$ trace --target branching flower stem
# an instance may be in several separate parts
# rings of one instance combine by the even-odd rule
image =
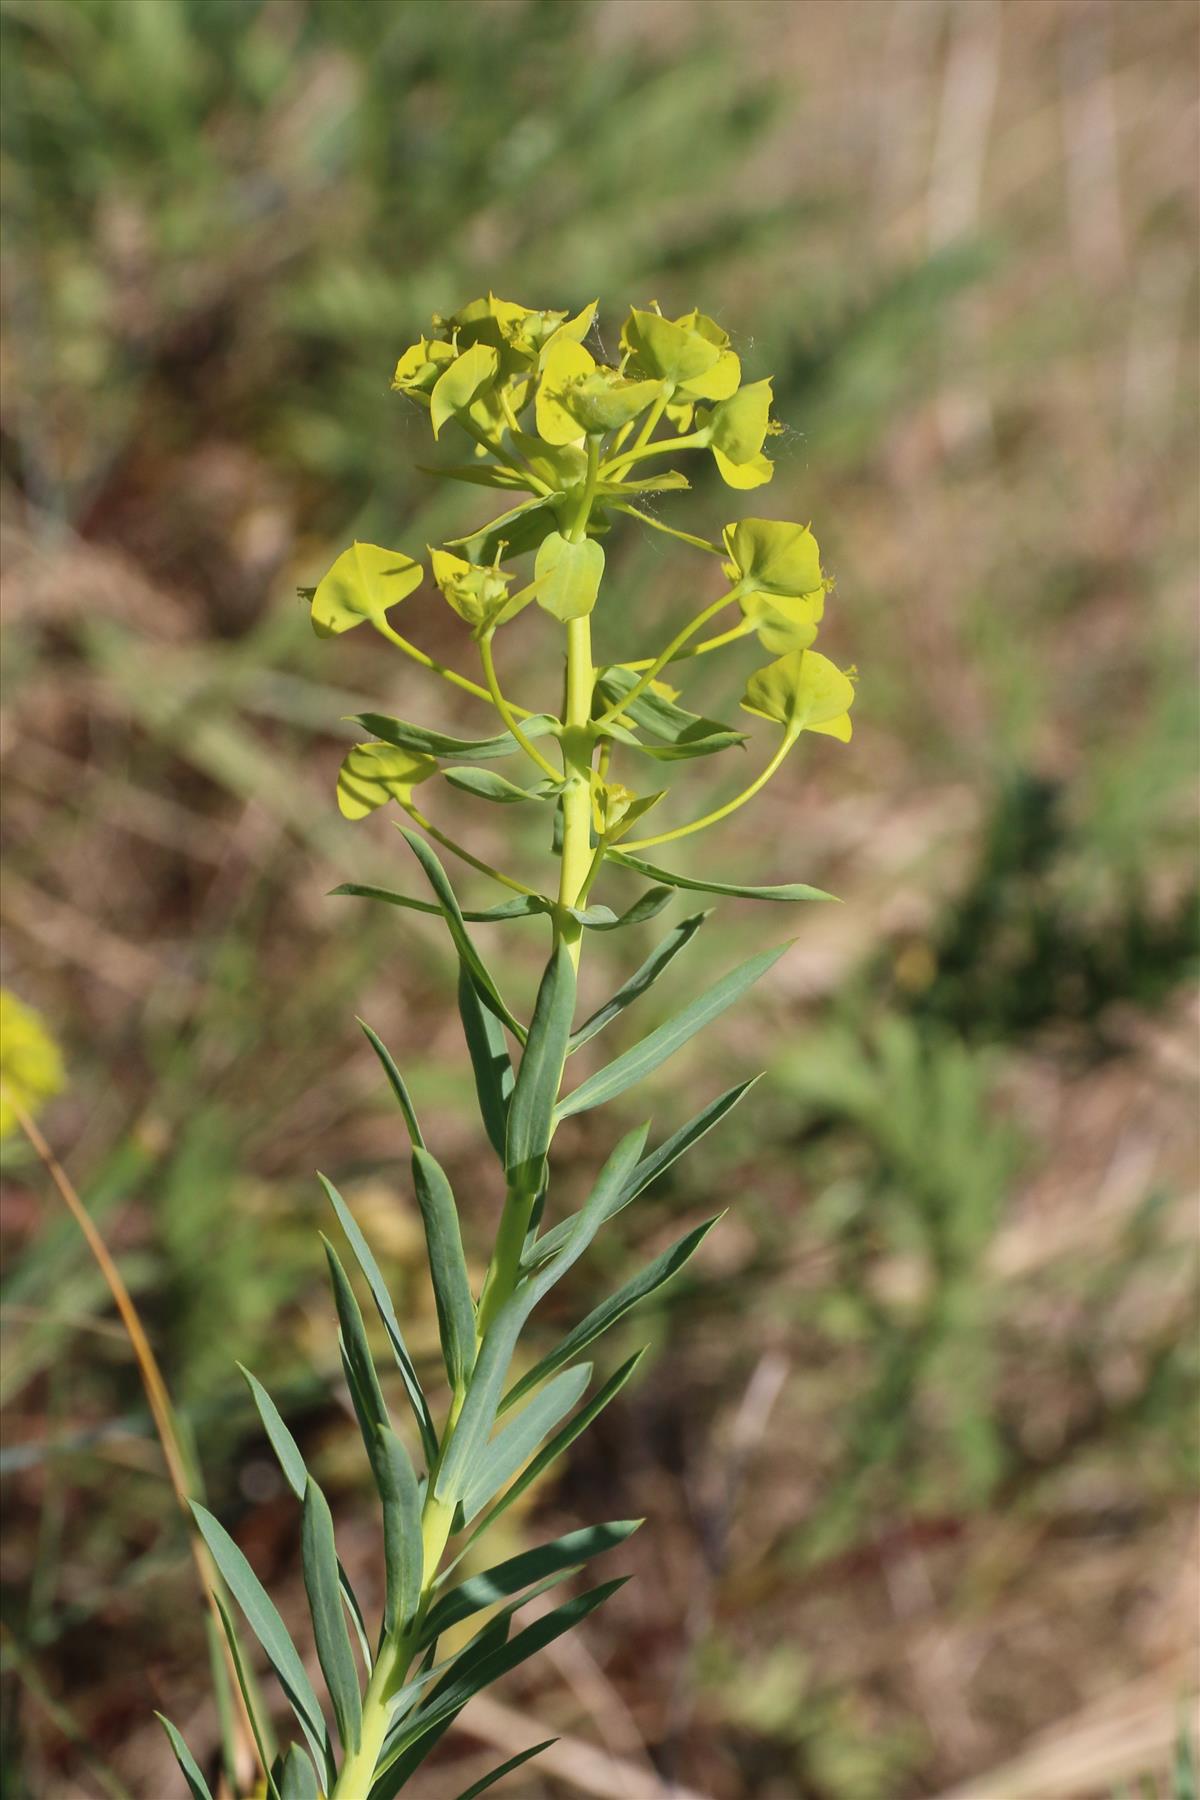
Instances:
[[[597,729],[602,729],[616,720],[644,693],[658,674],[679,652],[686,643],[714,616],[736,600],[739,590],[732,589],[705,608],[685,625],[655,658],[645,664],[638,680],[630,691],[609,706],[596,722]]]
[[[521,729],[513,709],[503,694],[500,687],[491,646],[492,633],[486,632],[478,639],[481,660],[487,684],[487,692],[502,720],[519,746],[545,776],[555,782],[559,781],[559,771],[537,748]]]
[[[396,632],[386,619],[380,618],[373,621],[380,634],[418,664],[461,690],[493,705],[493,697],[487,688],[440,663]],[[534,716],[529,710],[508,701],[509,709],[518,719]]]
[[[522,895],[535,896],[537,891],[516,880],[475,855],[464,846],[435,826],[424,813],[410,801],[401,803],[405,811],[422,830],[457,857],[470,866],[513,891]]]
[[[622,841],[620,848],[624,851],[640,851],[691,835],[723,820],[753,798],[779,769],[796,740],[797,733],[788,732],[783,738],[777,750],[760,774],[740,793],[725,804],[690,822],[665,832],[632,841]]]

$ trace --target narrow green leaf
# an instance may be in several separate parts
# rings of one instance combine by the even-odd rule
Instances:
[[[155,1713],[167,1736],[173,1752],[186,1781],[193,1800],[213,1800],[210,1790],[186,1743],[177,1729],[165,1715],[156,1711]]]
[[[279,1613],[238,1546],[217,1519],[197,1501],[189,1502],[200,1531],[219,1570],[268,1659],[315,1755],[331,1777],[333,1770],[332,1749],[325,1720],[311,1684]]]
[[[814,887],[796,883],[768,886],[747,886],[685,876],[662,869],[618,849],[611,849],[606,853],[609,859],[649,879],[667,884],[678,889],[782,903],[819,900],[830,901],[837,898]]]
[[[515,1755],[473,1784],[458,1796],[458,1800],[474,1800],[502,1778],[558,1742],[557,1737],[542,1741]]]
[[[577,1567],[625,1541],[641,1526],[643,1520],[625,1520],[579,1529],[514,1556],[465,1581],[441,1597],[430,1610],[422,1629],[422,1642],[431,1641],[478,1612],[492,1606],[556,1572]]]
[[[332,1517],[323,1493],[310,1476],[305,1489],[301,1538],[303,1578],[312,1621],[317,1654],[332,1704],[342,1747],[350,1752],[358,1749],[361,1735],[361,1697],[351,1644],[343,1613]]]
[[[567,949],[559,943],[552,953],[540,984],[527,1040],[509,1107],[505,1154],[506,1173],[509,1184],[533,1195],[542,1185],[543,1167],[553,1132],[553,1118],[571,1026],[575,1000],[575,972]]]
[[[439,860],[425,840],[415,833],[400,826],[401,834],[419,862],[440,905],[460,959],[467,966],[476,985],[483,1003],[510,1029],[520,1042],[525,1043],[525,1031],[508,1009],[491,975],[467,933],[461,911],[451,885]]]
[[[391,1636],[409,1623],[421,1601],[424,1557],[420,1492],[412,1463],[401,1441],[391,1431],[380,1429],[380,1452],[376,1465],[382,1504],[386,1577],[386,1595],[383,1626],[385,1636]]]
[[[390,1428],[390,1420],[366,1334],[361,1312],[346,1273],[332,1245],[322,1235],[341,1331],[342,1346],[347,1379],[367,1454],[374,1468],[378,1453],[378,1428]]]
[[[686,1263],[717,1220],[717,1215],[693,1229],[597,1307],[561,1341],[559,1345],[522,1378],[505,1398],[505,1406],[511,1404],[568,1362],[614,1324],[637,1303],[661,1286]]]
[[[785,944],[754,956],[729,973],[671,1019],[585,1081],[557,1106],[558,1119],[609,1101],[646,1076],[716,1018],[767,972],[789,946]]]
[[[250,1371],[238,1362],[238,1367],[249,1388],[264,1428],[286,1480],[295,1497],[303,1504],[308,1480],[308,1473],[304,1459],[294,1438],[267,1391]],[[342,1598],[353,1623],[366,1667],[371,1669],[372,1656],[360,1607],[345,1571],[339,1562],[338,1567]]]
[[[597,905],[582,909],[568,908],[568,912],[586,928],[597,930],[615,930],[646,922],[660,913],[673,897],[670,886],[657,886],[646,891],[622,914],[616,916],[608,906]]]
[[[413,1182],[424,1225],[442,1347],[448,1378],[455,1393],[461,1390],[470,1372],[475,1356],[475,1311],[463,1249],[456,1203],[448,1180],[435,1158],[424,1148],[414,1148],[412,1155]]]
[[[710,913],[702,912],[682,920],[654,950],[640,967],[601,1008],[571,1034],[567,1051],[572,1052],[591,1039],[638,997],[649,989],[696,933]]]
[[[393,1303],[375,1258],[346,1203],[334,1186],[323,1174],[318,1174],[320,1180],[369,1288],[390,1343],[421,1435],[423,1449],[429,1466],[434,1467],[438,1452],[438,1441],[429,1408],[401,1332]]]
[[[401,1747],[426,1731],[442,1718],[452,1716],[475,1694],[537,1653],[592,1613],[619,1589],[627,1578],[617,1578],[569,1600],[526,1627],[507,1643],[479,1661],[471,1671],[457,1680],[443,1696],[420,1709],[402,1736]]]
[[[398,747],[457,761],[486,761],[519,752],[520,747],[512,734],[506,731],[486,739],[476,740],[460,739],[374,712],[354,716],[354,721],[375,737]],[[536,739],[560,729],[560,722],[550,715],[540,714],[521,722],[523,736]]]
[[[605,1222],[629,1204],[722,1119],[761,1077],[755,1076],[725,1091],[667,1139],[654,1152],[640,1161],[628,1179],[613,1197],[613,1202],[601,1223]],[[558,1223],[528,1247],[522,1260],[524,1269],[536,1268],[558,1251],[580,1216],[576,1213]]]
[[[481,1346],[463,1408],[440,1469],[435,1490],[439,1498],[448,1503],[459,1500],[472,1482],[500,1405],[503,1385],[521,1329],[536,1305],[583,1252],[599,1228],[612,1195],[628,1177],[641,1152],[648,1127],[644,1125],[625,1135],[607,1160],[584,1207],[574,1217],[571,1230],[556,1255],[535,1274],[521,1282],[488,1331]]]
[[[406,1685],[393,1703],[397,1717],[384,1742],[368,1800],[394,1800],[411,1776],[449,1729],[462,1706],[409,1737],[406,1747],[400,1748],[412,1708],[410,1693],[422,1691],[428,1676]],[[511,1619],[501,1614],[475,1636],[454,1661],[462,1673],[508,1640]],[[449,1687],[454,1678],[453,1670],[434,1691],[435,1695]]]
[[[584,1363],[567,1370],[548,1383],[488,1445],[476,1462],[462,1500],[464,1523],[469,1524],[474,1517],[533,1455],[542,1440],[580,1399],[591,1378],[592,1364]]]
[[[504,922],[511,919],[546,915],[554,910],[554,901],[539,895],[518,895],[491,908],[461,911],[466,922]],[[422,900],[371,884],[345,883],[329,891],[331,897],[355,897],[380,901],[401,908],[435,916],[441,915],[444,909],[436,903]]]
[[[493,1014],[480,1003],[476,989],[465,966],[459,964],[458,1005],[473,1072],[481,1116],[490,1142],[497,1155],[503,1159],[507,1126],[508,1105],[515,1078],[503,1030]]]
[[[639,696],[628,709],[626,717],[669,748],[673,747],[685,755],[707,754],[746,741],[745,734],[735,729],[691,712],[651,689]],[[605,670],[597,681],[597,693],[605,704],[617,703],[634,687],[639,677],[635,671],[617,664]],[[667,753],[642,743],[639,748],[662,757]]]
[[[375,1052],[380,1062],[404,1117],[411,1143],[416,1147],[423,1146],[424,1142],[409,1092],[401,1074],[390,1053],[372,1028],[360,1017],[357,1021]]]
[[[443,769],[444,778],[453,786],[476,797],[500,804],[512,804],[530,801],[545,801],[557,796],[563,784],[544,781],[524,789],[493,770],[464,767],[451,767]]]
[[[620,1366],[593,1398],[550,1439],[463,1542],[453,1562],[448,1566],[447,1573],[509,1507],[526,1492],[607,1406],[630,1379],[645,1353],[644,1346]]]
[[[320,1800],[320,1786],[315,1772],[309,1759],[298,1745],[293,1744],[289,1748],[283,1763],[280,1787],[280,1800]]]

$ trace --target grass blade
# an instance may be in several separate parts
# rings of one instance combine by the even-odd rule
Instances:
[[[787,948],[786,944],[754,956],[734,969],[671,1019],[585,1081],[559,1104],[556,1114],[560,1119],[609,1101],[646,1076],[728,1008],[772,967]]]

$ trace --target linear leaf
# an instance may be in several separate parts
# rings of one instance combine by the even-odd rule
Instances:
[[[490,1142],[499,1157],[504,1155],[509,1100],[515,1079],[503,1030],[495,1016],[481,1004],[475,987],[465,966],[460,964],[458,1003],[465,1038],[472,1066],[481,1116]]]
[[[755,1076],[725,1091],[667,1139],[651,1154],[640,1161],[618,1193],[603,1222],[614,1216],[657,1179],[726,1115],[760,1078]],[[523,1266],[528,1269],[539,1265],[558,1250],[573,1226],[579,1214],[573,1214],[549,1230],[529,1247],[523,1259]]]
[[[477,1781],[459,1795],[457,1800],[474,1800],[506,1775],[521,1766],[558,1742],[558,1738],[550,1738],[518,1753]]]
[[[529,1032],[508,1111],[505,1157],[508,1184],[530,1194],[542,1185],[543,1167],[551,1139],[555,1109],[575,1004],[575,971],[567,948],[560,943],[554,948],[539,987]]]
[[[413,1148],[412,1173],[417,1200],[423,1220],[443,1354],[448,1377],[454,1392],[460,1391],[475,1362],[475,1310],[463,1249],[456,1205],[450,1184],[438,1161],[424,1148]]]
[[[360,1269],[369,1286],[376,1307],[389,1339],[421,1436],[423,1449],[429,1466],[434,1466],[438,1451],[438,1441],[429,1408],[402,1335],[391,1298],[375,1258],[346,1203],[332,1183],[322,1174],[319,1179],[332,1205]]]
[[[312,1621],[317,1654],[333,1708],[341,1743],[347,1751],[358,1750],[361,1736],[361,1697],[351,1644],[342,1607],[338,1564],[331,1513],[322,1491],[309,1476],[305,1491],[301,1538],[303,1578]]]
[[[373,1469],[378,1455],[378,1430],[381,1426],[390,1429],[390,1419],[367,1338],[361,1312],[345,1271],[332,1245],[322,1236],[330,1272],[336,1308],[340,1324],[343,1355],[348,1384],[367,1454]]]
[[[470,939],[455,894],[443,867],[431,848],[418,834],[399,826],[401,834],[418,860],[440,905],[460,959],[468,968],[477,986],[482,1001],[514,1034],[522,1044],[525,1038],[524,1030],[507,1007],[494,981]]]
[[[419,1605],[422,1591],[424,1551],[423,1547],[420,1492],[410,1458],[400,1440],[389,1430],[380,1430],[380,1451],[376,1467],[383,1512],[386,1588],[383,1635],[390,1636],[407,1624]]]
[[[653,984],[697,932],[710,913],[702,912],[682,920],[651,953],[639,968],[602,1007],[570,1035],[568,1050],[572,1052],[588,1041]]]
[[[356,716],[355,721],[377,738],[399,747],[439,757],[468,761],[490,760],[514,753],[521,747],[508,731],[483,740],[465,740],[449,736],[378,713],[368,712]],[[522,722],[522,733],[529,738],[538,738],[559,729],[559,721],[549,715],[536,715]]]
[[[560,1570],[574,1568],[627,1540],[640,1526],[643,1520],[625,1520],[579,1529],[514,1556],[465,1581],[439,1599],[431,1609],[423,1626],[422,1641],[431,1641],[468,1618]]]
[[[468,1523],[520,1469],[534,1453],[540,1443],[582,1396],[591,1378],[592,1364],[584,1363],[567,1370],[546,1385],[507,1426],[490,1441],[473,1469],[470,1483],[462,1499],[464,1523]]]
[[[478,798],[501,804],[514,804],[530,801],[546,801],[561,791],[562,783],[539,782],[530,788],[523,788],[493,770],[465,767],[450,767],[442,770],[443,777],[453,786]]]
[[[618,1368],[596,1395],[549,1440],[464,1541],[447,1573],[493,1524],[551,1465],[600,1414],[629,1380],[646,1352],[643,1346]]]
[[[480,910],[460,909],[464,921],[491,923],[532,916],[543,916],[553,911],[554,903],[548,898],[538,895],[518,895],[491,908]],[[434,916],[441,915],[444,910],[436,902],[422,900],[371,884],[345,883],[330,890],[330,897],[356,897],[376,900],[402,908]]]
[[[286,1480],[296,1498],[303,1504],[308,1480],[308,1473],[304,1459],[295,1440],[267,1391],[252,1373],[239,1363],[238,1367],[249,1388],[264,1428]],[[344,1569],[339,1561],[338,1568],[342,1599],[352,1620],[366,1667],[371,1669],[372,1656],[360,1607]]]
[[[280,1800],[320,1800],[320,1785],[311,1763],[301,1748],[293,1743],[289,1748],[282,1767],[280,1790]]]
[[[503,1403],[506,1408],[574,1357],[614,1324],[637,1303],[661,1286],[686,1263],[717,1220],[717,1215],[693,1229],[592,1311],[559,1344],[517,1383]]]
[[[447,1732],[461,1708],[409,1737],[405,1748],[399,1748],[412,1708],[407,1696],[412,1688],[424,1688],[424,1677],[419,1682],[409,1683],[394,1702],[397,1718],[384,1741],[368,1800],[394,1800],[416,1768],[424,1761],[436,1744]],[[508,1640],[512,1617],[501,1614],[489,1622],[454,1660],[460,1674]],[[453,1670],[433,1692],[443,1691],[454,1678]]]
[[[611,1100],[651,1072],[729,1007],[770,969],[788,947],[784,945],[758,954],[734,969],[676,1015],[585,1081],[558,1105],[557,1115],[560,1119]]]
[[[471,1671],[453,1683],[446,1693],[419,1710],[401,1740],[401,1747],[444,1717],[451,1716],[473,1695],[522,1663],[579,1623],[623,1586],[626,1578],[618,1578],[572,1598],[528,1626],[508,1642],[480,1660]]]
[[[414,1146],[423,1146],[423,1139],[411,1097],[403,1078],[389,1051],[375,1032],[365,1021],[359,1018],[358,1022],[380,1062],[404,1117],[410,1140]]]
[[[154,1713],[163,1728],[194,1800],[212,1800],[212,1794],[186,1743],[173,1723],[161,1712]]]
[[[522,1281],[498,1315],[482,1342],[464,1405],[437,1477],[436,1496],[448,1503],[459,1500],[472,1481],[500,1406],[503,1385],[520,1332],[534,1307],[582,1253],[599,1228],[611,1196],[621,1186],[639,1157],[648,1127],[644,1125],[625,1135],[607,1160],[586,1203],[575,1216],[571,1231],[556,1255],[535,1274]]]
[[[659,885],[648,889],[624,912],[617,916],[608,906],[597,905],[582,909],[568,908],[568,912],[586,928],[596,930],[615,930],[646,922],[658,914],[673,898],[672,887]]]
[[[686,876],[662,869],[618,849],[610,849],[606,854],[609,859],[647,878],[680,889],[775,902],[796,902],[810,900],[836,900],[835,896],[817,888],[798,883],[761,886],[733,884]]]
[[[327,1726],[311,1684],[280,1615],[239,1547],[211,1512],[196,1501],[189,1502],[200,1531],[224,1579],[266,1655],[315,1755],[332,1778],[333,1760]]]

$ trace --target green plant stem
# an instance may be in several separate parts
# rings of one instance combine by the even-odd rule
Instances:
[[[785,733],[780,746],[758,777],[730,801],[697,819],[666,832],[620,844],[621,851],[641,851],[661,844],[678,840],[720,822],[754,797],[770,779],[782,764],[796,739],[797,733]]]
[[[501,691],[491,646],[491,632],[486,632],[478,639],[481,660],[486,678],[488,695],[504,723],[520,747],[544,775],[557,783],[560,773],[521,730],[513,710]]]
[[[689,434],[646,443],[637,448],[622,452],[604,465],[602,472],[606,478],[611,478],[620,470],[647,457],[685,449],[708,447],[709,432],[707,427]]]
[[[504,873],[474,854],[438,828],[413,803],[400,801],[405,810],[421,829],[462,861],[518,894],[534,896],[536,891]]]
[[[457,421],[468,434],[483,448],[496,458],[498,465],[506,472],[510,474],[525,488],[545,496],[554,492],[552,486],[539,477],[527,463],[524,469],[517,468],[507,459],[504,447],[470,419],[464,411],[455,414]]]
[[[395,631],[385,619],[374,619],[373,623],[380,634],[420,665],[461,690],[494,705],[493,698],[487,688],[447,667],[428,655]],[[509,702],[510,709],[519,719],[534,716],[529,710]]]
[[[675,653],[669,660],[675,661],[693,658],[723,647],[753,633],[756,629],[755,621],[744,618],[737,626]],[[638,671],[650,668],[654,659],[647,658],[626,662],[623,666],[629,670]]]
[[[719,598],[688,622],[656,657],[646,664],[634,687],[617,701],[613,702],[596,721],[596,729],[601,730],[621,716],[646,690],[662,668],[675,657],[684,644],[713,617],[737,598],[737,592],[735,588]]]

